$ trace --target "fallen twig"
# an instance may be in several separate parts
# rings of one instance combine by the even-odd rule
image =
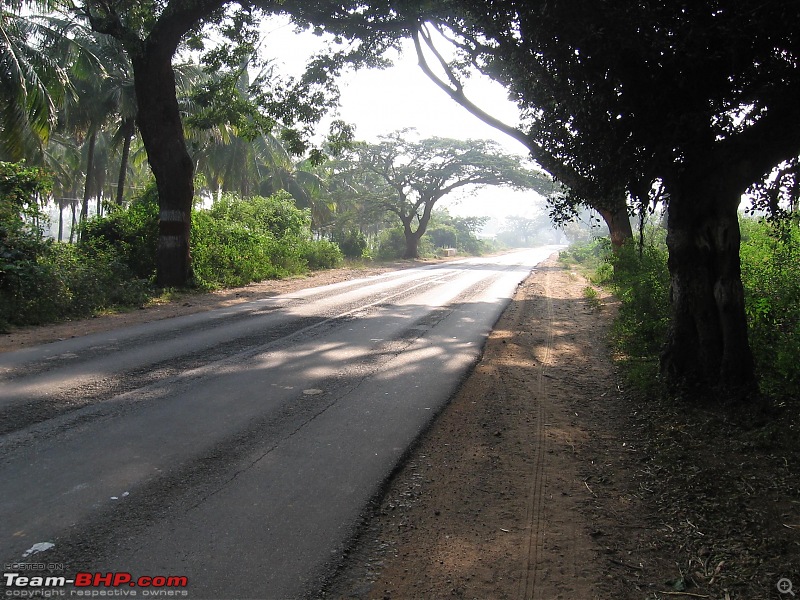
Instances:
[[[640,571],[643,570],[643,567],[629,564],[612,558],[607,559],[612,563],[621,566],[634,570]]]

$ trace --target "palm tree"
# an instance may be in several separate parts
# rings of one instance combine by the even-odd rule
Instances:
[[[0,157],[14,161],[26,158],[40,159],[42,155],[42,144],[47,140],[56,120],[56,109],[70,93],[69,76],[65,67],[68,42],[49,17],[21,16],[22,4],[35,4],[11,1],[0,7]],[[44,7],[50,3],[34,3]]]

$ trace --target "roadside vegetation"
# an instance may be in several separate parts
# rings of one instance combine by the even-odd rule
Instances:
[[[770,397],[785,398],[800,396],[800,363],[795,358],[800,355],[800,227],[796,219],[769,220],[742,216],[739,223],[742,234],[741,263],[749,337],[762,392]],[[608,287],[619,301],[619,309],[613,332],[613,339],[619,358],[631,382],[644,391],[651,392],[660,387],[659,362],[670,321],[668,254],[665,228],[652,225],[645,228],[641,245],[631,241],[613,252],[607,237],[575,244],[561,254],[563,259],[583,267],[593,282]]]
[[[798,572],[798,503],[800,448],[800,350],[800,260],[800,228],[796,219],[771,220],[741,217],[742,242],[741,261],[749,336],[759,379],[760,399],[743,407],[717,395],[672,395],[659,374],[659,361],[669,325],[669,279],[665,231],[657,226],[646,227],[643,246],[630,243],[614,252],[607,237],[575,244],[561,254],[565,263],[589,276],[593,284],[612,292],[618,303],[611,337],[615,360],[621,371],[622,401],[612,409],[625,443],[639,459],[629,476],[632,493],[655,526],[639,540],[640,560],[654,564],[675,564],[663,572],[662,588],[676,595],[716,598],[757,598],[773,596],[778,580]],[[626,589],[637,589],[637,571],[620,567],[615,575]]]
[[[155,285],[159,209],[157,188],[151,184],[124,206],[105,202],[102,213],[88,216],[75,225],[74,243],[54,238],[46,209],[51,202],[54,179],[48,170],[19,163],[0,163],[0,329],[24,325],[38,325],[62,320],[85,317],[105,311],[135,308],[174,292]],[[353,210],[331,210],[315,231],[313,208],[301,208],[296,198],[280,189],[267,196],[243,196],[234,192],[219,192],[207,208],[199,197],[192,212],[191,252],[193,260],[193,279],[188,289],[199,291],[246,285],[251,282],[302,275],[310,271],[334,268],[345,262],[392,261],[404,257],[407,247],[405,232],[386,217],[384,227],[369,227],[352,219]],[[497,249],[494,243],[477,237],[487,219],[454,217],[445,210],[432,211],[425,234],[419,239],[418,256],[433,257],[450,247],[462,254],[479,254]],[[348,204],[342,199],[338,205],[346,209]]]

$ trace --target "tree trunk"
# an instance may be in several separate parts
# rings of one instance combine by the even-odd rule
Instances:
[[[419,253],[418,246],[421,235],[418,228],[417,233],[412,230],[410,218],[407,223],[403,218],[404,233],[406,249],[402,258],[409,259],[415,259],[419,257]]]
[[[58,235],[57,240],[62,243],[63,240],[63,225],[64,221],[63,216],[64,205],[60,198],[56,200],[59,210],[59,216]]]
[[[171,53],[156,51],[143,51],[140,55],[131,57],[135,76],[135,86],[138,109],[138,124],[151,168],[155,176],[159,197],[159,234],[156,263],[156,283],[163,287],[187,286],[191,279],[190,235],[191,227],[191,211],[194,192],[193,182],[194,166],[186,147],[176,94],[175,78],[171,63]]]
[[[418,248],[419,238],[414,234],[410,234],[406,233],[405,242],[406,240],[406,249],[403,258],[408,259],[414,259],[419,258],[419,253]]]
[[[608,227],[613,249],[615,250],[623,246],[625,242],[633,238],[633,233],[628,213],[626,204],[619,205],[613,209],[597,208],[598,213],[601,215]]]
[[[94,169],[94,158],[97,135],[94,131],[90,136],[88,141],[87,166],[82,206],[80,216],[80,222],[84,224],[88,217],[88,210],[89,200],[91,196],[92,180],[92,176]]]
[[[76,217],[77,199],[71,201],[71,221],[69,243],[71,244],[74,240],[74,235],[77,229],[76,224]]]
[[[666,348],[661,361],[661,372],[668,382],[699,393],[722,392],[729,399],[744,399],[756,390],[753,358],[749,347],[739,258],[740,236],[737,212],[741,191],[733,187],[725,176],[692,178],[684,176],[670,202],[667,241],[669,252],[671,322]]]
[[[403,258],[410,259],[414,259],[419,258],[419,241],[426,231],[431,218],[432,210],[438,198],[431,198],[423,203],[423,212],[419,219],[417,230],[413,232],[412,227],[413,219],[417,214],[416,209],[407,216],[400,217],[403,224],[406,246],[406,250]]]
[[[116,204],[122,207],[124,198],[124,188],[126,180],[128,164],[132,139],[135,131],[135,121],[131,118],[125,118],[122,123],[122,127],[124,139],[118,179],[116,199]]]

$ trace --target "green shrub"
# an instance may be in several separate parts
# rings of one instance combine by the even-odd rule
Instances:
[[[574,243],[568,249],[561,252],[561,259],[571,265],[577,264],[589,270],[592,282],[610,287],[620,302],[617,316],[612,327],[612,342],[624,366],[627,377],[634,385],[646,391],[657,383],[658,359],[665,341],[669,320],[669,274],[667,264],[667,252],[664,230],[649,231],[647,245],[641,249],[632,241],[613,252],[608,238],[600,238],[587,242]],[[592,301],[592,293],[588,287],[585,293],[587,300]]]
[[[752,219],[741,219],[742,236],[741,257],[742,277],[745,293],[745,305],[749,327],[749,339],[764,392],[777,395],[797,394],[800,389],[800,363],[797,359],[800,354],[800,229],[796,222],[786,221],[776,228],[765,222]]]
[[[670,319],[669,308],[669,290],[670,278],[667,263],[668,252],[663,238],[640,250],[634,243],[626,244],[615,253],[609,254],[609,261],[613,268],[611,283],[614,294],[620,301],[619,313],[613,328],[614,340],[627,356],[639,358],[657,357],[663,348]]]
[[[339,232],[334,235],[333,241],[337,243],[343,255],[348,258],[357,259],[365,257],[368,246],[367,238],[359,231],[351,229],[345,232]]]
[[[567,249],[560,252],[560,257],[562,260],[573,261],[588,268],[594,269],[606,263],[608,257],[611,251],[611,246],[610,239],[606,237],[602,237],[587,241],[577,242],[570,245]]]
[[[328,269],[333,268],[341,264],[343,257],[342,251],[336,243],[326,240],[305,241],[300,248],[300,256],[307,262],[308,268],[313,270]]]
[[[289,254],[281,250],[275,240],[270,236],[253,232],[241,224],[222,219],[215,218],[209,211],[196,211],[193,215],[192,246],[193,266],[195,278],[198,285],[208,288],[241,286],[254,281],[280,277],[293,271]]]
[[[396,260],[404,257],[406,250],[406,245],[404,231],[402,227],[396,227],[382,231],[378,237],[376,253],[376,257],[380,260]],[[418,244],[418,255],[422,257],[425,256],[432,256],[434,253],[431,241],[427,236],[423,235]]]
[[[106,216],[93,218],[83,225],[80,238],[80,245],[88,249],[90,253],[98,250],[102,247],[114,250],[136,278],[149,279],[154,277],[157,251],[159,210],[157,190],[153,182],[142,195],[134,200],[128,208],[112,206]]]
[[[402,228],[397,227],[382,231],[378,236],[376,252],[376,257],[380,260],[393,260],[401,258],[405,254],[406,246],[404,233]]]
[[[198,285],[209,288],[240,286],[255,281],[302,273],[310,269],[332,268],[343,259],[339,247],[330,241],[311,241],[310,216],[308,211],[297,209],[288,194],[280,193],[269,197],[255,197],[243,199],[231,194],[226,194],[208,210],[198,210],[193,213],[192,253],[195,278]]]
[[[275,239],[310,238],[310,228],[311,220],[310,211],[297,208],[291,196],[286,192],[281,191],[271,196],[265,197],[257,196],[242,198],[234,194],[225,194],[207,211],[210,216],[218,220],[236,223],[254,233],[268,235]]]
[[[784,222],[778,227],[752,219],[742,219],[741,268],[750,345],[754,356],[762,391],[776,397],[797,395],[800,390],[800,295],[800,228],[796,222]],[[623,247],[617,254],[608,253],[605,265],[598,268],[598,273],[603,273],[620,303],[619,311],[612,330],[614,343],[626,362],[628,376],[643,388],[656,384],[658,358],[665,342],[669,321],[669,274],[664,229],[654,228],[647,231],[648,242],[641,252],[634,244]],[[570,255],[585,261],[595,252],[585,247],[570,251]]]
[[[447,225],[438,225],[428,229],[425,234],[431,241],[432,245],[436,248],[456,248],[458,244],[458,232],[453,226]]]

